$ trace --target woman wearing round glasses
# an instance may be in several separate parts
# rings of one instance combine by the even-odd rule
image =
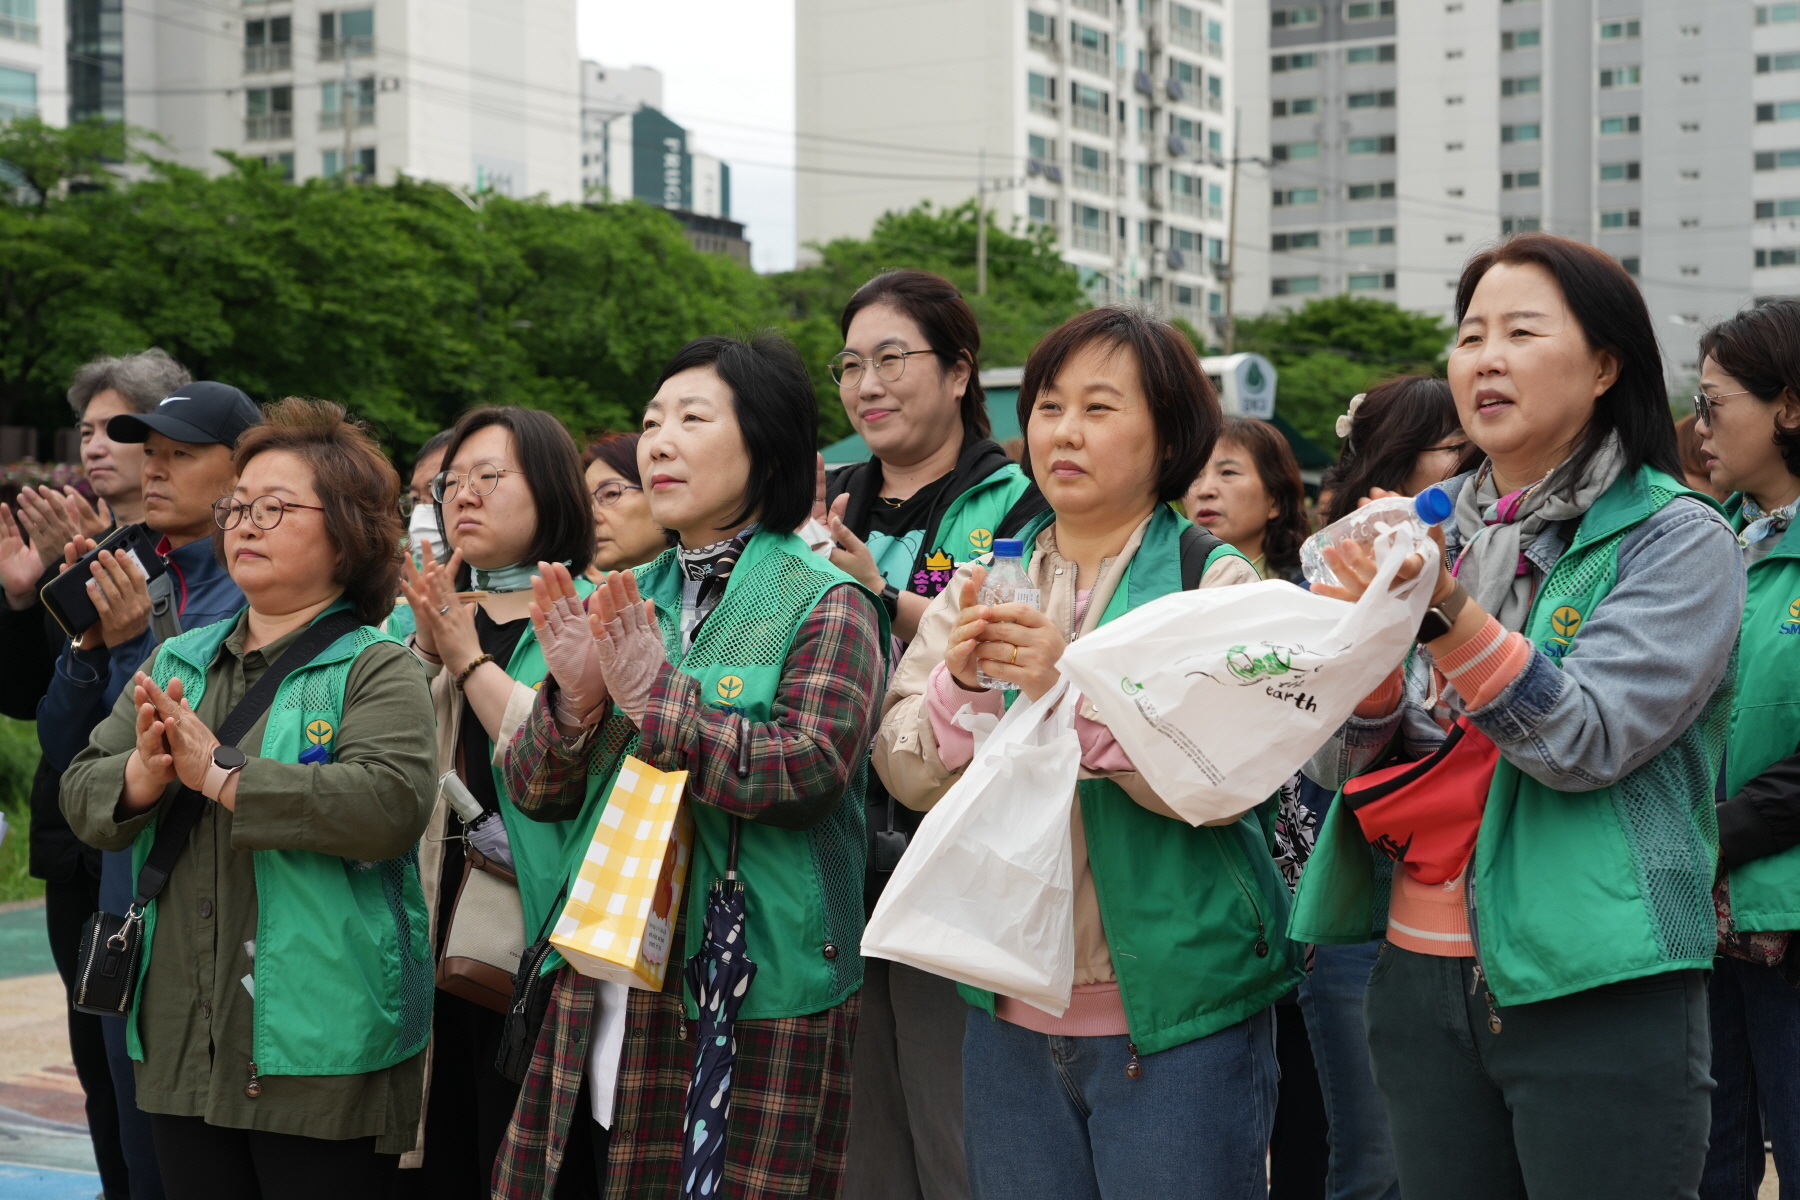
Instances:
[[[1708,992],[1714,1089],[1707,1161],[1700,1194],[1707,1200],[1756,1197],[1765,1167],[1763,1141],[1769,1139],[1778,1174],[1788,1181],[1800,1176],[1800,1100],[1793,1083],[1800,1071],[1795,1039],[1800,1036],[1800,992],[1793,986],[1800,964],[1793,933],[1800,927],[1800,762],[1800,536],[1793,523],[1800,496],[1800,302],[1780,300],[1746,310],[1703,334],[1700,394],[1695,397],[1702,451],[1714,488],[1732,494],[1726,503],[1747,573],[1747,599],[1738,645],[1738,673],[1722,785],[1728,798],[1717,807],[1721,877],[1713,892],[1722,936]]]
[[[215,548],[249,604],[245,612],[165,641],[63,778],[62,809],[84,841],[114,851],[135,844],[140,865],[183,787],[206,798],[162,892],[145,910],[145,968],[127,1026],[140,1107],[150,1113],[165,1190],[176,1200],[295,1192],[385,1198],[417,1124],[430,1016],[431,964],[414,847],[425,827],[434,787],[430,700],[416,660],[377,626],[393,606],[399,566],[399,478],[367,433],[334,404],[288,399],[236,446],[237,487],[215,506]],[[347,629],[285,679],[234,748],[214,733],[251,689],[320,620]]]
[[[653,516],[641,481],[636,458],[640,436],[639,432],[610,434],[591,444],[583,454],[585,481],[593,501],[596,547],[588,577],[598,583],[603,572],[627,569],[650,562],[669,546],[669,536]]]
[[[564,563],[579,579],[595,547],[592,505],[575,444],[560,422],[546,413],[515,407],[490,407],[466,413],[452,430],[442,469],[430,486],[439,531],[454,551],[447,563],[404,564],[402,588],[418,622],[413,642],[432,679],[440,773],[455,772],[485,812],[501,814],[516,868],[526,942],[534,938],[555,898],[553,878],[567,825],[522,820],[493,762],[530,710],[547,668],[530,623],[531,582],[540,560]],[[506,1000],[461,987],[437,992],[436,1031],[421,1171],[405,1173],[420,1195],[482,1195],[519,1089],[494,1068]],[[419,851],[436,948],[441,948],[465,873],[464,827],[441,800]]]

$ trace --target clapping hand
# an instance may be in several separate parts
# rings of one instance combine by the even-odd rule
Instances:
[[[607,689],[597,650],[597,644],[568,568],[558,563],[540,563],[540,574],[532,580],[533,598],[529,610],[533,628],[558,691],[555,710],[556,719],[564,728],[576,728],[595,722],[603,709],[607,698]]]
[[[116,647],[140,636],[149,626],[152,609],[147,576],[132,555],[102,550],[89,566],[92,577],[86,585],[88,595],[101,618],[84,632],[78,643],[80,649],[89,650],[101,645]],[[66,571],[96,545],[91,538],[77,536],[65,546],[65,560],[58,571]]]
[[[642,728],[657,678],[669,662],[655,611],[654,601],[641,599],[633,571],[609,573],[589,598],[588,620],[607,687],[614,703]]]
[[[437,564],[427,538],[424,570],[414,565],[410,555],[403,555],[401,589],[414,613],[417,645],[427,656],[439,660],[454,672],[459,672],[482,654],[474,621],[475,605],[458,601],[454,582],[462,564],[461,551],[455,551],[447,563]]]
[[[71,486],[59,492],[49,487],[22,488],[19,494],[17,515],[40,559],[40,572],[49,569],[57,563],[65,545],[78,537],[96,537],[111,526],[111,514],[102,500],[97,507],[89,505],[84,497]]]

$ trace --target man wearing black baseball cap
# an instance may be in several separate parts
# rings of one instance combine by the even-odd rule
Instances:
[[[110,419],[107,429],[109,438],[117,442],[146,443],[153,432],[179,442],[191,444],[221,445],[230,451],[244,431],[262,421],[261,412],[246,394],[238,388],[212,381],[198,381],[186,385],[164,399],[154,411],[141,414],[121,414]]]

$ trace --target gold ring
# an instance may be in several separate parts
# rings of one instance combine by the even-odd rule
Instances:
[[[1013,649],[1012,657],[1010,661],[1009,665],[1017,665],[1019,646],[1015,644],[1012,649]]]

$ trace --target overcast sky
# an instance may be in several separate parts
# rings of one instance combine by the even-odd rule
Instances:
[[[580,55],[608,66],[652,65],[663,72],[665,108],[669,116],[690,130],[689,144],[725,159],[732,167],[732,218],[745,222],[757,271],[789,269],[794,262],[794,53],[793,0],[654,0],[578,0]]]

